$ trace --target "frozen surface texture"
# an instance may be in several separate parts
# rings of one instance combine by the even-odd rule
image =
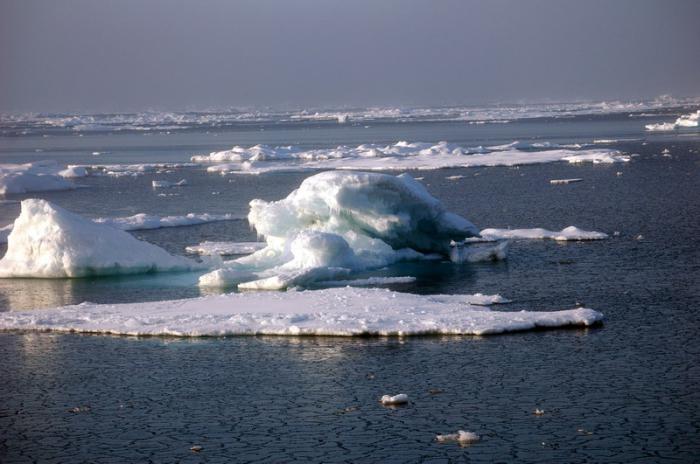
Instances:
[[[381,335],[412,335],[427,334],[482,335],[535,329],[539,327],[589,326],[602,320],[602,314],[591,309],[584,308],[547,312],[503,312],[467,303],[470,295],[443,295],[427,296],[393,292],[384,289],[344,288],[297,292],[272,292],[240,293],[212,296],[183,300],[114,305],[84,304],[46,310],[0,313],[0,330],[75,331],[79,332],[136,335],[208,336],[265,334],[274,335],[330,335],[347,336],[368,334]]]

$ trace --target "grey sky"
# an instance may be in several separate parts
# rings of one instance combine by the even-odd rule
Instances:
[[[700,1],[662,0],[531,0],[452,1],[448,0],[243,0],[239,1],[175,0],[0,0],[0,111],[111,111],[241,106],[406,105],[480,103],[497,101],[641,98],[667,93],[678,95],[700,95]]]

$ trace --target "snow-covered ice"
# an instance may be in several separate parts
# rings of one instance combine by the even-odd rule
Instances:
[[[444,206],[427,192],[424,186],[407,175],[394,176],[376,173],[328,171],[310,177],[284,199],[277,201],[252,200],[250,204],[249,222],[266,241],[266,247],[248,256],[225,262],[223,268],[200,277],[200,286],[229,286],[237,284],[240,289],[281,289],[323,280],[342,280],[355,271],[380,268],[401,260],[425,258],[429,254],[449,255],[451,241],[477,235],[479,230],[466,219],[445,210]]]
[[[673,123],[665,123],[649,124],[645,126],[647,131],[673,131],[679,128],[693,128],[698,127],[700,120],[700,110],[678,117]]]
[[[8,250],[0,262],[0,278],[21,277],[52,278],[128,274],[156,271],[178,271],[196,268],[197,264],[183,257],[173,256],[157,246],[138,240],[126,232],[103,224],[99,224],[63,209],[44,200],[28,199],[21,202],[21,211],[8,238]]]
[[[196,245],[186,247],[186,252],[208,256],[225,256],[251,254],[266,247],[268,245],[264,242],[224,242],[206,241]]]
[[[207,172],[226,174],[261,174],[272,172],[330,169],[359,170],[429,170],[454,167],[496,166],[510,166],[561,161],[573,163],[587,162],[598,163],[629,162],[629,157],[618,151],[603,148],[583,149],[576,147],[563,147],[545,142],[530,143],[518,142],[498,146],[466,148],[442,141],[436,144],[400,141],[392,145],[364,144],[356,147],[340,146],[334,148],[305,150],[292,146],[271,147],[266,145],[256,145],[248,148],[236,146],[229,150],[193,156],[191,161],[208,165]]]
[[[66,177],[75,177],[75,171],[67,170],[53,161],[40,161],[23,164],[0,164],[0,195],[62,190],[71,190],[76,188],[75,184],[67,180]]]
[[[0,313],[0,330],[68,331],[133,335],[211,336],[264,334],[273,335],[330,335],[347,336],[368,334],[381,335],[414,335],[427,334],[486,335],[548,327],[589,326],[602,321],[603,315],[595,310],[584,308],[547,312],[511,312],[495,311],[483,306],[474,306],[459,300],[459,295],[421,295],[393,292],[389,290],[345,287],[311,291],[236,293],[181,300],[122,304],[95,304],[89,303],[53,309]]]
[[[480,234],[483,238],[488,240],[509,239],[551,239],[559,241],[571,241],[598,240],[607,239],[608,235],[604,233],[595,231],[585,231],[574,226],[570,226],[558,231],[553,231],[541,228],[521,229],[504,229],[490,228],[482,230]]]

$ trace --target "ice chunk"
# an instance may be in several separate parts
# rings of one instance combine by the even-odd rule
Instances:
[[[21,214],[15,221],[13,229],[8,238],[8,251],[0,263],[0,277],[28,277],[51,278],[125,274],[159,271],[171,271],[188,270],[196,267],[196,263],[183,257],[177,257],[154,245],[138,240],[126,232],[94,222],[67,211],[44,200],[28,199],[21,202]]]
[[[326,281],[322,282],[323,287],[341,287],[348,286],[352,287],[373,286],[378,286],[398,284],[412,283],[416,281],[416,277],[408,276],[384,277],[374,276],[376,277],[372,277],[361,279]]]
[[[205,241],[197,245],[186,247],[186,252],[210,256],[216,255],[221,256],[239,255],[250,254],[263,248],[266,246],[266,242],[223,242]]]
[[[188,184],[187,180],[185,179],[181,179],[180,181],[176,182],[167,181],[163,180],[153,180],[152,183],[152,187],[155,188],[167,188],[183,186]]]
[[[441,443],[452,442],[456,442],[462,444],[467,444],[474,443],[480,440],[480,436],[475,433],[467,431],[462,430],[458,430],[457,432],[452,434],[438,435],[436,436],[436,440]]]
[[[674,123],[665,123],[649,124],[645,126],[646,130],[651,131],[672,131],[682,127],[690,128],[697,127],[699,123],[700,119],[700,110],[686,115],[679,116]]]
[[[675,123],[655,123],[653,124],[649,124],[645,125],[645,129],[648,131],[672,131],[676,129],[676,127]]]
[[[567,184],[581,182],[584,180],[581,178],[572,178],[570,179],[552,179],[550,180],[550,184],[556,185],[563,184]]]
[[[574,226],[570,226],[558,231],[551,231],[543,228],[521,229],[503,229],[489,228],[481,231],[481,237],[488,239],[551,239],[559,241],[584,240],[598,240],[607,239],[608,235],[602,232],[590,231],[585,231]]]
[[[61,190],[69,190],[77,188],[74,184],[68,181],[60,174],[63,168],[53,161],[42,161],[33,163],[19,164],[0,164],[0,195]]]
[[[139,335],[204,336],[265,334],[270,335],[331,335],[346,336],[371,334],[384,336],[432,334],[483,335],[534,329],[540,327],[589,326],[602,321],[603,315],[595,310],[585,308],[548,312],[511,312],[493,311],[485,307],[469,305],[448,295],[445,301],[438,296],[409,294],[377,289],[344,287],[331,289],[296,292],[249,292],[210,296],[183,300],[122,304],[94,304],[90,303],[47,310],[35,310],[23,312],[0,312],[0,330],[44,330]]]
[[[200,285],[228,285],[239,284],[239,288],[270,289],[312,282],[311,279],[336,280],[341,273],[378,268],[402,260],[423,258],[425,253],[437,253],[448,256],[450,240],[477,235],[477,228],[465,219],[447,211],[442,204],[428,193],[422,185],[407,175],[396,176],[374,173],[331,171],[309,177],[285,199],[271,202],[260,200],[252,200],[248,220],[265,239],[267,246],[249,256],[225,263],[224,270],[200,277]],[[254,283],[242,284],[241,277],[253,273],[259,277]]]
[[[391,395],[383,395],[380,399],[381,404],[389,406],[392,405],[400,405],[407,404],[409,400],[408,395],[402,393],[393,396]]]

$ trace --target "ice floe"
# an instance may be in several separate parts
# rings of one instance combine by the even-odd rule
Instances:
[[[181,179],[180,181],[174,182],[163,180],[152,180],[152,186],[154,189],[161,188],[168,188],[184,186],[188,184],[187,179]]]
[[[698,127],[700,119],[700,110],[681,116],[672,123],[665,123],[649,124],[645,126],[647,131],[673,131],[679,128],[693,128]]]
[[[403,393],[393,395],[383,395],[379,400],[382,405],[392,406],[393,405],[403,405],[408,403],[409,401],[408,395]]]
[[[131,231],[136,230],[146,230],[173,227],[189,226],[207,223],[243,219],[240,215],[231,214],[189,213],[185,215],[159,216],[141,213],[126,217],[100,218],[93,219],[94,222],[111,226],[123,230]]]
[[[0,330],[26,330],[123,334],[128,335],[214,336],[263,334],[272,335],[413,335],[428,334],[483,335],[526,330],[570,326],[590,326],[603,320],[603,315],[593,309],[583,308],[546,312],[514,312],[494,311],[487,307],[470,305],[455,299],[456,295],[419,295],[395,292],[388,290],[344,287],[331,289],[297,292],[272,292],[236,293],[181,300],[123,304],[95,304],[89,303],[53,309],[21,312],[0,312]]]
[[[392,145],[364,144],[356,147],[340,146],[334,148],[305,150],[292,146],[272,147],[265,145],[256,145],[248,148],[236,146],[229,150],[214,152],[208,155],[195,155],[190,159],[194,162],[208,165],[207,172],[226,174],[262,174],[272,172],[330,169],[359,170],[430,170],[444,168],[487,166],[509,166],[564,161],[572,163],[590,162],[595,163],[612,163],[629,161],[630,157],[614,150],[601,148],[582,149],[574,147],[563,147],[545,142],[528,143],[520,142],[496,146],[467,148],[442,141],[436,144],[400,141]]]
[[[456,431],[458,432],[452,434],[436,435],[436,441],[443,443],[452,442],[456,442],[460,444],[467,444],[474,443],[480,440],[480,436],[473,432],[461,430]]]
[[[558,231],[553,231],[541,228],[519,229],[505,229],[489,228],[485,229],[480,232],[481,237],[486,240],[517,239],[550,239],[560,241],[571,241],[600,240],[607,239],[608,235],[602,232],[582,230],[574,226],[570,226]]]
[[[74,175],[75,171],[71,170],[64,170],[64,168],[53,161],[41,161],[23,164],[0,164],[0,195],[62,190],[71,190],[76,188],[75,184],[65,179],[67,177],[79,177]]]
[[[424,186],[407,175],[394,176],[377,173],[329,171],[306,178],[299,187],[282,200],[269,202],[261,200],[251,200],[248,221],[266,241],[266,247],[248,256],[225,262],[222,268],[200,277],[200,286],[232,286],[238,284],[239,289],[282,289],[318,281],[346,279],[350,272],[380,268],[401,260],[423,259],[432,254],[450,255],[450,241],[478,235],[478,229],[467,220],[446,210],[442,204],[428,193]]]
[[[21,211],[8,238],[8,250],[0,262],[0,278],[19,277],[52,278],[128,274],[158,271],[178,271],[196,268],[197,264],[183,257],[173,256],[157,246],[138,240],[126,232],[103,224],[99,224],[63,209],[44,200],[28,199],[21,202]]]
[[[225,256],[251,254],[266,247],[268,245],[264,242],[222,242],[206,241],[196,245],[186,247],[186,252],[208,256]]]

